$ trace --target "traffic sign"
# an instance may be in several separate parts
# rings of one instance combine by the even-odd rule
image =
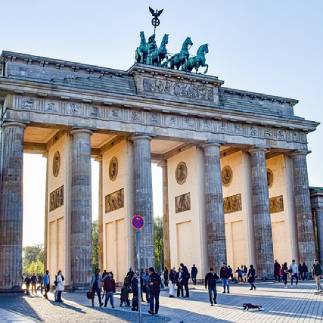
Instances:
[[[143,228],[144,224],[144,220],[142,216],[138,215],[134,215],[132,219],[132,225],[135,229],[139,230]]]

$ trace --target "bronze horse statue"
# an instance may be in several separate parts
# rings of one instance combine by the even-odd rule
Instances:
[[[137,63],[140,63],[145,64],[147,59],[148,51],[148,46],[146,40],[145,35],[143,31],[140,32],[140,37],[141,41],[140,42],[140,46],[138,47],[137,48],[135,52],[135,59]]]
[[[168,67],[172,69],[178,68],[177,69],[179,70],[182,65],[186,63],[189,56],[189,49],[193,44],[193,43],[190,37],[187,37],[184,42],[181,49],[180,53],[178,53],[169,58],[166,62],[162,64],[162,67]]]
[[[206,67],[204,74],[207,73],[208,69],[208,64],[206,64],[206,61],[205,54],[208,53],[208,44],[202,44],[197,51],[197,55],[193,57],[189,58],[188,58],[187,62],[182,65],[182,70],[185,71],[191,72],[193,69],[193,67],[196,71],[197,74],[199,67]]]
[[[168,43],[168,34],[166,34],[164,35],[159,48],[153,51],[150,55],[150,57],[151,65],[160,66],[161,66],[161,62],[166,58],[167,58],[167,50],[166,46]]]

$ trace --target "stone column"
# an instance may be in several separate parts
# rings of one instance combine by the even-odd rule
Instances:
[[[46,157],[46,178],[45,197],[45,202],[44,219],[45,217],[44,224],[44,267],[46,271],[48,268],[48,169],[49,165],[48,158],[48,153],[47,153],[42,156],[45,157]]]
[[[297,235],[299,258],[300,263],[304,261],[310,269],[315,258],[315,248],[313,224],[309,188],[306,157],[308,151],[300,151],[291,155],[293,166],[294,194]]]
[[[77,129],[70,131],[73,137],[71,151],[72,156],[71,175],[71,234],[70,238],[71,244],[71,282],[73,287],[88,287],[91,278],[92,268],[92,225],[91,180],[91,144],[90,140],[92,132],[86,129]]]
[[[269,205],[269,195],[267,179],[266,158],[266,150],[263,148],[254,148],[249,151],[251,156],[250,160],[251,162],[251,174],[252,196],[252,201],[253,223],[254,231],[255,253],[257,274],[259,278],[271,278],[273,275],[273,252],[272,229]]]
[[[140,250],[140,266],[143,268],[147,268],[154,265],[154,251],[153,228],[154,223],[153,221],[152,198],[152,187],[151,164],[151,150],[150,143],[151,137],[143,135],[132,136],[133,145],[134,163],[133,165],[134,169],[134,213],[142,216],[145,222],[144,227],[141,231]]]
[[[11,122],[3,124],[3,145],[2,182],[0,183],[2,187],[0,217],[0,291],[20,291],[22,282],[22,249],[23,227],[23,153],[24,131],[25,125],[20,123]]]
[[[159,165],[162,169],[163,183],[163,240],[164,262],[164,266],[168,268],[168,270],[170,269],[171,265],[170,256],[169,225],[169,215],[168,194],[168,175],[167,160],[165,160],[161,162],[160,161]]]
[[[96,159],[99,163],[99,197],[98,195],[99,200],[98,207],[99,207],[98,214],[98,259],[99,267],[102,271],[103,269],[103,195],[103,191],[102,170],[102,156],[101,156]]]
[[[224,214],[223,198],[220,159],[220,143],[209,143],[204,146],[204,180],[205,208],[206,230],[207,257],[208,267],[213,266],[216,272],[218,273],[223,262],[227,263]]]

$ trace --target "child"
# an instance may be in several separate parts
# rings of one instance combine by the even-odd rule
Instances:
[[[125,283],[121,289],[120,303],[120,307],[122,307],[123,303],[126,303],[126,306],[130,307],[129,292],[129,288],[127,284],[126,285]]]

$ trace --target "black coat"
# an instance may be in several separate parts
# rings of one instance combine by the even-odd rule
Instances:
[[[208,287],[208,288],[212,288],[216,287],[216,283],[219,278],[217,274],[214,272],[210,272],[206,274],[205,279],[205,288]]]
[[[196,267],[192,267],[191,270],[191,274],[192,278],[196,278],[198,271]]]
[[[159,292],[160,290],[161,283],[161,279],[159,275],[155,272],[149,275],[148,285],[150,290],[150,291],[155,292]]]

